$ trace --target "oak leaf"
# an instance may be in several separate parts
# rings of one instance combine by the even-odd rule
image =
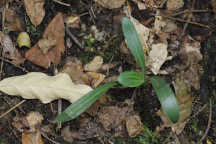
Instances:
[[[50,23],[46,29],[43,35],[42,39],[52,40],[54,42],[55,40],[55,45],[52,45],[52,47],[47,53],[43,53],[39,45],[39,43],[37,43],[28,51],[27,52],[25,56],[26,58],[27,59],[33,63],[42,67],[46,68],[46,69],[50,67],[51,62],[55,64],[56,65],[58,65],[61,59],[61,55],[65,50],[64,41],[65,31],[63,17],[62,13],[58,13],[55,17]]]

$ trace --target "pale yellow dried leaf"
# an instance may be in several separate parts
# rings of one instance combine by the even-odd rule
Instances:
[[[28,34],[29,33],[23,32],[19,33],[19,34],[17,38],[17,43],[20,48],[24,46],[28,48],[32,47],[31,46],[31,43],[30,38]]]
[[[95,2],[99,3],[101,5],[106,8],[112,9],[116,8],[120,8],[125,2],[125,0],[95,0]]]
[[[167,44],[163,43],[157,43],[159,44],[154,44],[152,45],[152,49],[149,54],[149,58],[148,65],[153,73],[156,75],[159,72],[160,68],[166,60],[167,58],[168,53],[167,50]]]
[[[86,71],[90,71],[95,72],[99,70],[102,66],[103,62],[103,58],[100,56],[95,56],[92,61],[84,66],[84,70]]]
[[[101,84],[105,77],[106,76],[100,73],[94,72],[88,72],[85,74],[87,74],[90,81],[92,87],[95,88],[99,86]]]
[[[31,21],[34,26],[38,26],[42,21],[45,15],[44,5],[45,1],[46,0],[24,0],[24,4],[25,4],[26,11]]]
[[[0,81],[0,90],[5,93],[9,95],[13,95],[20,96],[26,99],[38,99],[42,101],[44,103],[48,103],[56,99],[62,98],[67,100],[73,103],[87,93],[93,89],[89,86],[80,84],[76,85],[71,80],[69,75],[65,73],[60,73],[55,76],[49,76],[43,73],[37,72],[32,72],[25,75],[10,77]]]

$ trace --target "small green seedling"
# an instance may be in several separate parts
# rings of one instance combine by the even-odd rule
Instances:
[[[84,96],[71,105],[56,118],[55,122],[62,122],[71,120],[75,118],[85,111],[88,108],[101,96],[107,91],[114,86],[120,84],[127,87],[138,87],[144,84],[145,83],[150,82],[152,85],[161,104],[163,110],[174,124],[175,123],[177,122],[179,118],[179,110],[178,103],[174,94],[172,90],[169,86],[164,80],[157,76],[150,77],[150,80],[146,80],[145,61],[144,50],[142,46],[141,42],[134,26],[130,19],[126,18],[122,18],[122,28],[124,36],[127,42],[127,44],[132,54],[135,58],[139,65],[142,73],[140,73],[133,71],[125,72],[121,73],[118,77],[118,81],[105,84],[88,93]]]

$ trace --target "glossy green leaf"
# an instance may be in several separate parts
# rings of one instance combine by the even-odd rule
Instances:
[[[118,82],[124,86],[129,87],[137,87],[143,84],[144,82],[144,75],[141,74],[137,72],[129,71],[131,72],[125,72],[121,73],[118,77]]]
[[[145,77],[145,60],[144,51],[141,41],[140,41],[138,33],[137,33],[135,28],[133,24],[130,19],[129,19],[125,17],[122,20],[122,28],[124,36],[127,42],[127,44],[132,54],[135,58],[141,68],[142,72],[144,75]]]
[[[167,115],[172,122],[175,123],[178,121],[179,117],[179,109],[177,100],[174,93],[167,83],[162,79],[156,76],[152,77],[151,76],[150,80],[158,98],[161,104],[163,110]]]
[[[109,89],[114,86],[118,84],[117,82],[111,82],[97,88],[92,91],[91,91],[78,100],[74,103],[72,104],[58,116],[57,117],[54,122],[63,122],[71,120],[75,118],[85,111],[88,108],[101,96]]]

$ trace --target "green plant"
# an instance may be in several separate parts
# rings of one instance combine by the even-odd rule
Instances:
[[[135,58],[141,68],[142,73],[139,73],[134,71],[124,72],[120,74],[118,78],[118,82],[114,82],[108,83],[99,87],[92,91],[87,94],[70,106],[56,118],[55,122],[61,122],[70,120],[75,118],[81,114],[83,112],[101,96],[112,87],[117,85],[120,84],[127,87],[137,87],[150,82],[152,85],[161,104],[163,110],[174,124],[175,123],[177,122],[179,117],[179,112],[178,103],[172,90],[166,82],[162,79],[157,76],[149,77],[151,78],[146,78],[145,65],[145,60],[144,51],[138,35],[132,22],[127,18],[123,18],[122,21],[122,28],[124,36],[127,42],[129,48],[132,54]]]

